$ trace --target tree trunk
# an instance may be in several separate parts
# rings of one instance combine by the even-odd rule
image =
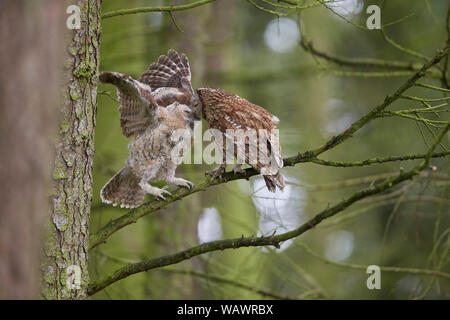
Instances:
[[[48,210],[48,190],[50,183],[52,156],[52,137],[57,126],[57,113],[64,42],[62,26],[65,22],[65,9],[60,0],[8,0],[0,2],[0,60],[2,64],[0,75],[0,152],[2,159],[0,170],[0,201],[2,205],[0,215],[0,299],[34,299],[39,293],[39,254],[45,214]]]
[[[68,52],[65,60],[64,83],[60,110],[62,114],[58,138],[55,148],[55,157],[53,173],[53,187],[51,201],[51,215],[47,231],[43,261],[41,265],[42,279],[42,294],[45,299],[81,299],[86,297],[86,289],[89,281],[88,272],[88,231],[92,193],[92,173],[94,153],[94,134],[96,109],[97,81],[99,58],[100,26],[100,8],[101,0],[80,0],[71,2],[80,8],[81,16],[81,25],[79,29],[67,30],[68,36]]]

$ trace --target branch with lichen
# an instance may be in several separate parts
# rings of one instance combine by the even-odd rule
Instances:
[[[138,208],[132,210],[118,218],[111,221],[105,225],[90,237],[90,248],[93,248],[105,242],[115,232],[145,216],[189,195],[205,190],[213,186],[221,184],[230,181],[241,179],[248,179],[253,176],[259,174],[254,168],[249,168],[240,173],[227,172],[223,175],[223,179],[211,181],[209,179],[205,179],[190,190],[180,188],[172,193],[172,196],[163,201],[157,200],[153,200],[144,204]],[[435,57],[423,65],[422,68],[411,77],[391,95],[386,96],[385,100],[360,119],[356,121],[348,128],[338,135],[331,138],[323,145],[317,148],[284,159],[284,166],[293,166],[300,163],[319,161],[317,157],[321,154],[337,146],[349,138],[369,122],[375,119],[390,105],[395,101],[402,97],[403,93],[414,85],[416,81],[425,75],[426,71],[439,62],[444,57],[448,54],[448,48],[439,51]],[[434,155],[430,153],[430,158]]]
[[[138,263],[131,263],[115,271],[109,275],[91,284],[88,289],[88,294],[92,295],[112,284],[131,275],[157,268],[178,263],[196,256],[215,251],[236,248],[246,247],[273,246],[279,249],[280,243],[300,236],[325,220],[333,216],[347,208],[358,201],[373,195],[378,194],[416,176],[427,167],[435,149],[450,128],[450,124],[447,125],[437,137],[420,164],[406,172],[401,172],[395,177],[387,179],[382,183],[377,184],[357,192],[333,206],[329,207],[315,215],[314,217],[296,229],[277,235],[273,234],[268,236],[254,237],[244,237],[232,239],[220,240],[205,243],[177,253],[161,257],[149,259]]]

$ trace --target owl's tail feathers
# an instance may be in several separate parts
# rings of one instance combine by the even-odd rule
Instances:
[[[100,195],[102,202],[116,206],[118,205],[123,208],[134,208],[139,206],[144,202],[145,193],[138,184],[140,180],[132,171],[131,167],[124,167],[111,178],[100,191]]]
[[[272,175],[264,175],[263,177],[265,181],[267,187],[269,191],[274,192],[275,192],[277,187],[278,187],[282,192],[285,186],[283,177],[280,172],[279,170],[276,174]]]

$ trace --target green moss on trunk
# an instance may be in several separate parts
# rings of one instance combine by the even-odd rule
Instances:
[[[101,0],[80,0],[76,3],[81,9],[81,28],[77,30],[67,30],[68,38],[67,56],[65,60],[64,83],[60,110],[62,114],[59,136],[55,146],[55,160],[53,174],[53,188],[51,198],[51,211],[45,244],[43,261],[41,265],[42,281],[41,295],[46,299],[81,299],[87,297],[86,290],[89,281],[88,272],[88,230],[90,214],[90,206],[92,198],[92,172],[94,153],[94,137],[96,106],[98,64],[99,60],[98,44],[100,40],[100,6]],[[75,270],[80,270],[80,289],[69,288],[66,281],[75,274]]]

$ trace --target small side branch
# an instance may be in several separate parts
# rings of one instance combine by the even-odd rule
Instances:
[[[390,162],[411,160],[424,159],[427,154],[416,154],[414,155],[393,156],[385,157],[377,157],[364,160],[360,161],[342,162],[324,160],[317,158],[312,158],[311,162],[322,165],[326,166],[341,167],[359,167]],[[445,152],[433,153],[430,157],[435,158],[445,157],[450,155],[450,151],[443,151]]]
[[[419,63],[412,63],[400,61],[365,58],[358,58],[360,59],[341,57],[326,53],[315,48],[312,42],[303,37],[301,40],[300,44],[303,49],[314,56],[343,67],[352,67],[377,69],[401,71],[410,71],[411,73],[419,71],[423,65]],[[426,71],[426,76],[436,79],[442,79],[442,74],[439,70],[431,69]],[[380,76],[384,76],[389,75],[385,72],[380,72]],[[360,72],[363,77],[366,72]],[[405,73],[400,73],[400,75],[405,75]]]

